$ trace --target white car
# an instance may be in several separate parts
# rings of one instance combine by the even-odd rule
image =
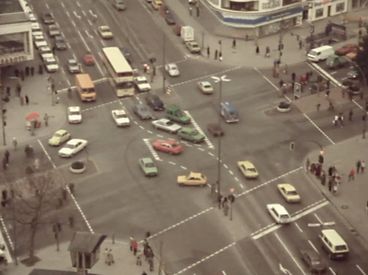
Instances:
[[[165,70],[169,75],[169,76],[173,77],[181,75],[180,74],[180,72],[177,65],[174,63],[170,63],[165,65]]]
[[[291,222],[291,217],[290,215],[284,206],[280,204],[276,204],[276,203],[274,204],[267,204],[267,210],[268,210],[270,214],[276,222],[277,223],[282,224],[286,224]]]
[[[125,110],[120,109],[118,110],[113,110],[111,111],[112,115],[112,117],[117,126],[123,126],[121,127],[130,126],[130,120]]]
[[[75,155],[86,147],[88,143],[88,141],[83,139],[72,139],[68,141],[65,146],[58,151],[58,155],[61,157],[71,157]]]
[[[39,53],[41,56],[41,58],[43,54],[52,54],[51,48],[48,46],[45,46],[41,47],[38,49]]]
[[[81,108],[78,106],[69,106],[67,110],[68,121],[70,124],[74,124],[81,123],[82,121],[82,117]]]
[[[200,91],[204,94],[213,94],[214,90],[214,89],[212,85],[209,81],[202,81],[198,82],[198,87]]]
[[[67,63],[68,70],[70,74],[76,74],[81,72],[81,64],[77,62],[78,61],[73,58],[72,59],[68,59],[68,65]]]
[[[135,78],[135,82],[138,92],[147,92],[151,90],[151,86],[148,82],[147,78],[144,76],[138,76]]]
[[[113,38],[113,34],[110,29],[109,26],[103,25],[98,27],[98,31],[100,35],[103,39],[111,39]]]
[[[42,36],[40,35],[36,35],[38,36],[34,36],[33,41],[36,48],[39,49],[37,48],[48,46],[47,42],[42,34]]]
[[[175,133],[179,131],[182,127],[179,125],[173,122],[166,118],[161,118],[163,119],[160,119],[152,121],[152,125],[157,129],[163,130],[171,133]]]
[[[53,57],[49,57],[44,60],[44,62],[45,66],[48,73],[53,73],[58,71],[59,69],[59,65],[57,63],[55,58]]]

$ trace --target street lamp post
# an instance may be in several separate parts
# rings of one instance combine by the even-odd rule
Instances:
[[[226,74],[219,77],[215,76],[210,77],[214,80],[215,83],[219,83],[219,87],[218,106],[219,110],[218,119],[218,124],[221,129],[221,123],[222,121],[221,116],[221,112],[222,92],[222,83],[231,81],[230,79],[226,78]],[[218,136],[218,149],[217,154],[218,152],[217,161],[217,191],[218,195],[221,195],[221,161],[222,163],[221,156],[222,151],[221,148],[222,144],[222,140],[221,136]]]
[[[165,33],[163,33],[163,38],[162,36],[163,42],[162,40],[163,46],[162,59],[163,73],[162,71],[163,81],[163,93],[167,92],[165,90],[165,63],[166,47],[166,40]]]

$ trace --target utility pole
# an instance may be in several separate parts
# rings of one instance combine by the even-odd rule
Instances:
[[[4,103],[3,99],[4,95],[4,86],[3,81],[4,77],[3,76],[3,71],[1,66],[0,68],[0,101],[1,117],[2,131],[3,145],[6,146],[6,128],[5,130],[6,122],[6,115],[5,117],[6,110],[4,107]]]
[[[222,153],[222,140],[221,136],[218,136],[218,148],[217,155],[218,153],[217,160],[217,191],[218,195],[221,195],[221,167],[222,161],[221,157]],[[219,87],[218,106],[218,112],[219,110],[218,119],[218,124],[221,129],[222,118],[221,120],[221,112],[222,92],[222,82],[228,82],[232,80],[226,78],[226,75],[223,75],[219,77],[214,76],[210,77],[216,82],[214,83],[219,83]]]
[[[165,64],[166,60],[165,62],[166,48],[166,37],[164,32],[163,34],[163,38],[162,36],[163,42],[162,40],[163,46],[162,59],[163,73],[162,71],[163,79],[163,93],[167,92],[165,90],[165,82],[166,78],[165,73],[166,75],[165,68]]]

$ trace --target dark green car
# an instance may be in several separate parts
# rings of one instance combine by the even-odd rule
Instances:
[[[153,161],[150,157],[147,157],[139,159],[139,164],[145,176],[148,177],[157,176],[158,174],[158,169]]]
[[[205,137],[204,135],[194,128],[190,127],[182,127],[177,133],[180,138],[194,143],[200,143],[204,141]]]
[[[171,120],[182,124],[189,124],[191,120],[189,116],[188,116],[176,105],[169,105],[166,109],[166,117]]]

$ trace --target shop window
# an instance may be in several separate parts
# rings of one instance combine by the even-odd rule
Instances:
[[[284,0],[283,2],[283,6],[284,6],[296,3],[301,2],[300,0]]]
[[[318,18],[323,16],[323,8],[318,8],[320,9],[316,9],[315,14],[315,18]]]
[[[341,12],[343,12],[345,9],[345,3],[339,3],[337,4],[336,5],[336,13]]]

